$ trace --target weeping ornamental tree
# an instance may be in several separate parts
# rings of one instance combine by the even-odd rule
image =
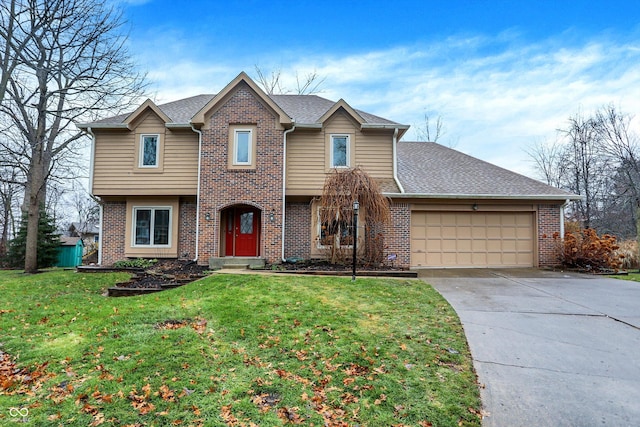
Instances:
[[[332,263],[343,263],[351,257],[354,233],[353,214],[353,204],[357,200],[360,206],[359,225],[359,236],[364,236],[364,248],[359,245],[358,258],[366,264],[379,264],[383,261],[384,253],[384,237],[382,230],[385,225],[389,224],[391,219],[389,203],[387,198],[383,196],[379,186],[376,181],[360,168],[355,168],[335,171],[326,178],[320,202],[321,206],[319,218],[321,225],[320,243],[326,250],[327,259]]]

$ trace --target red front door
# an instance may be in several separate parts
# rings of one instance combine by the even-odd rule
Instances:
[[[259,256],[260,217],[260,210],[251,207],[244,206],[230,208],[225,211],[225,256]]]

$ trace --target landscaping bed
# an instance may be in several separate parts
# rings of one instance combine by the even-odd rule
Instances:
[[[132,273],[132,277],[128,280],[124,282],[120,282],[107,290],[107,295],[115,297],[139,295],[157,292],[178,287],[199,279],[205,277],[206,266],[202,266],[193,261],[172,259],[160,260],[152,266],[146,269],[136,268],[132,268],[114,269],[121,271],[127,271]]]

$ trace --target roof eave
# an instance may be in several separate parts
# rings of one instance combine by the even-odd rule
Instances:
[[[85,130],[89,128],[96,129],[131,129],[127,123],[81,123],[76,125],[80,129]]]
[[[166,122],[165,127],[168,128],[187,129],[192,129],[192,127],[191,123],[167,123]]]
[[[583,196],[570,194],[564,195],[560,195],[556,194],[552,195],[537,194],[531,195],[510,195],[488,194],[444,194],[422,193],[382,193],[387,197],[413,199],[447,199],[454,200],[458,199],[495,200],[531,200],[574,201],[583,199]]]
[[[300,123],[294,122],[296,129],[306,128],[307,129],[322,129],[323,126],[322,123]]]

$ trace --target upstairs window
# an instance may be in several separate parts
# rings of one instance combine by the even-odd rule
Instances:
[[[159,139],[158,135],[141,135],[140,148],[140,158],[139,167],[158,167],[159,163]]]
[[[349,166],[350,149],[349,144],[349,135],[331,135],[330,154],[330,164],[332,168],[350,167]]]
[[[252,137],[253,132],[250,130],[239,129],[235,131],[234,142],[233,165],[252,165],[252,154],[253,150],[252,145]]]
[[[141,208],[134,208],[134,246],[161,246],[169,247],[171,207],[155,207],[151,208],[147,207]]]
[[[228,161],[227,168],[233,170],[251,170],[256,168],[257,150],[257,126],[254,124],[230,124],[228,136]]]

